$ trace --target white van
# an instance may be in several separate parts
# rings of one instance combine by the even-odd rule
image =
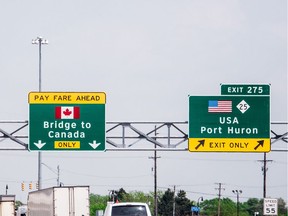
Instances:
[[[149,207],[146,203],[135,202],[131,202],[115,203],[108,202],[104,214],[104,216],[151,216],[151,213]]]

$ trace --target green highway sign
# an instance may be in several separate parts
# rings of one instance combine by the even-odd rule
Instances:
[[[106,97],[105,93],[101,92],[29,92],[29,151],[104,151],[105,149],[106,138],[105,123],[105,109]]]
[[[270,95],[270,85],[268,84],[221,84],[221,95]]]
[[[189,151],[194,152],[270,152],[270,96],[189,96],[189,139],[188,143],[189,147]]]

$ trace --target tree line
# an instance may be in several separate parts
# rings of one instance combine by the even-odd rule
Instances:
[[[219,216],[237,216],[237,204],[229,198],[223,198],[219,200],[218,198],[210,199],[201,199],[201,202],[188,199],[184,190],[180,190],[175,194],[170,188],[165,191],[159,191],[157,195],[158,196],[157,209],[158,216],[169,216],[173,215],[178,216]],[[103,196],[91,193],[90,196],[90,215],[92,216],[96,215],[96,211],[102,210],[104,211],[108,201],[121,202],[143,202],[148,203],[152,214],[153,214],[155,206],[154,203],[154,192],[146,193],[139,191],[126,192],[122,187],[119,190],[111,191],[109,195]],[[239,216],[255,216],[253,215],[262,216],[263,214],[263,199],[249,198],[247,201],[238,203]],[[278,216],[288,216],[286,204],[282,198],[278,198]]]

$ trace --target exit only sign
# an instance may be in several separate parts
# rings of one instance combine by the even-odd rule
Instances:
[[[30,92],[28,97],[30,106],[29,107],[29,150],[34,151],[68,151],[105,151],[105,111],[106,95],[102,92]]]

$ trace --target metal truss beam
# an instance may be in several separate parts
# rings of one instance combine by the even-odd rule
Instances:
[[[187,147],[188,133],[186,132],[188,128],[188,121],[168,122],[155,122],[151,121],[149,122],[106,122],[106,146],[106,151],[156,151],[187,151]],[[28,150],[28,120],[23,121],[0,121],[0,150]],[[272,151],[288,151],[287,145],[288,143],[288,122],[271,122],[271,144],[277,142],[281,142],[285,144],[284,149],[274,149],[272,144]],[[280,130],[279,126],[283,132],[275,132]]]

